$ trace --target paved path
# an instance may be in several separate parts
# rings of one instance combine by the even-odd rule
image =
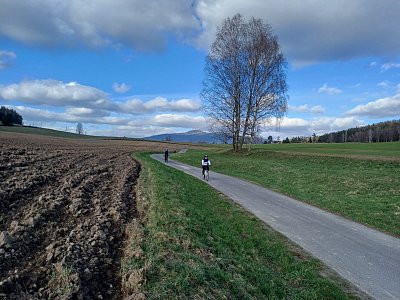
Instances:
[[[370,296],[377,299],[400,299],[400,240],[364,226],[264,188],[246,181],[210,171],[210,185],[239,204],[276,230],[283,234],[330,267],[361,290]],[[169,160],[169,165],[202,180],[201,169],[186,165],[177,161]],[[163,161],[162,155],[155,154],[151,156],[158,160]]]

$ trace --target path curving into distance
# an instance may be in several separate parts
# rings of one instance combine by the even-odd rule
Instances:
[[[210,171],[210,179],[208,184],[242,206],[270,226],[287,237],[327,265],[366,294],[376,299],[400,299],[400,239],[391,236],[315,207],[293,199],[244,180]],[[168,165],[202,180],[201,169],[172,160],[170,160]],[[163,155],[154,153],[151,158],[163,162]]]

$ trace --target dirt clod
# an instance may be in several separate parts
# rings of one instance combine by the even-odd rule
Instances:
[[[15,299],[113,299],[121,297],[120,287],[121,283],[120,273],[121,253],[126,225],[136,216],[135,185],[140,169],[136,162],[131,158],[131,153],[137,149],[136,145],[126,142],[90,140],[84,141],[22,135],[18,136],[0,133],[0,278],[0,298]],[[132,283],[140,283],[132,278]]]

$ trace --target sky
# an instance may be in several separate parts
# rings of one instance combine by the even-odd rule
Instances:
[[[224,19],[240,12],[245,18],[256,17],[271,25],[278,38],[283,53],[287,59],[288,111],[280,121],[272,120],[263,126],[261,132],[262,136],[284,137],[319,135],[330,132],[400,118],[400,0],[307,0],[301,1],[283,0],[38,0],[0,0],[0,105],[15,109],[24,118],[24,124],[74,132],[78,123],[82,122],[85,134],[98,135],[138,137],[200,129],[207,131],[210,121],[203,115],[201,94],[205,60],[218,28]]]

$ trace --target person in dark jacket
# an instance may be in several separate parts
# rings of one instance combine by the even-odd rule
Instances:
[[[168,162],[169,152],[170,151],[166,148],[164,152],[164,159],[167,164]]]

